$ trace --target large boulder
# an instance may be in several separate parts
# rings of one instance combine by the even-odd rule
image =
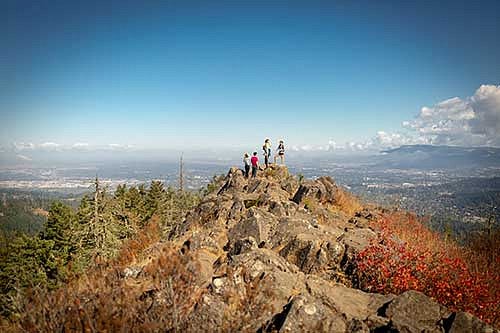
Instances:
[[[347,322],[352,324],[358,322],[363,322],[368,328],[373,329],[386,325],[389,321],[380,315],[380,311],[387,303],[393,301],[394,295],[384,295],[367,293],[362,291],[347,287],[341,284],[325,284],[323,280],[314,276],[308,276],[307,281],[307,287],[311,295],[321,299],[328,304],[338,312],[343,314]]]
[[[445,323],[451,315],[451,312],[441,305],[435,302],[428,297],[421,293],[416,291],[407,291],[394,299],[387,307],[384,314],[390,321],[390,328],[397,331],[402,332],[414,333],[421,332],[444,332]]]
[[[225,192],[242,192],[247,184],[247,180],[244,176],[243,171],[233,166],[229,171],[226,177],[224,185],[220,188],[217,194],[219,195]]]
[[[338,313],[332,308],[315,298],[308,295],[301,294],[292,297],[289,303],[284,306],[281,312],[277,314],[272,318],[271,322],[266,325],[266,331],[291,332],[346,332],[347,325],[342,314]]]
[[[489,333],[498,333],[499,331],[486,324],[476,317],[468,313],[464,312],[459,312],[455,314],[450,318],[451,323],[449,329],[449,333],[464,333],[468,332]]]
[[[321,203],[329,203],[334,204],[337,196],[338,189],[331,177],[321,177],[316,180],[309,180],[303,181],[294,196],[292,200],[298,204],[303,203],[307,204],[309,200],[310,201],[315,201]]]
[[[345,232],[339,240],[345,245],[348,255],[352,258],[358,253],[365,249],[377,236],[373,230],[369,228],[350,228]]]
[[[251,208],[246,219],[234,224],[234,225],[228,232],[228,237],[231,243],[235,244],[237,240],[249,237],[253,237],[257,242],[259,244],[265,244],[270,243],[271,229],[272,231],[273,226],[277,224],[277,219],[271,214],[258,210],[260,209]]]
[[[282,189],[286,191],[290,196],[291,197],[295,194],[299,186],[299,181],[296,177],[290,176],[286,178],[279,181]]]
[[[301,233],[294,236],[287,245],[279,251],[279,254],[299,267],[304,273],[315,273],[327,270],[336,270],[341,261],[344,252],[344,248],[342,244],[326,237],[317,237],[324,235],[318,232],[319,233]]]
[[[290,175],[287,167],[283,165],[279,165],[271,164],[269,167],[264,170],[264,176],[267,178],[271,179],[276,182],[279,182],[283,180],[288,178]]]

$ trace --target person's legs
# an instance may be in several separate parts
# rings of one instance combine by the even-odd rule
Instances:
[[[250,167],[249,165],[245,165],[245,178],[248,178],[249,176]]]
[[[255,178],[257,174],[257,167],[253,166],[252,167],[252,178]]]

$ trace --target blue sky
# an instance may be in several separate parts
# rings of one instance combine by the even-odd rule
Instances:
[[[33,1],[3,0],[0,5],[0,146],[9,147],[14,143],[37,146],[103,146],[111,144],[144,148],[192,148],[244,146],[251,142],[260,143],[265,137],[284,138],[291,147],[322,146],[334,141],[341,146],[345,142],[370,142],[381,130],[385,139],[406,143],[418,142],[499,145],[495,126],[500,126],[500,3],[496,1],[234,1]],[[454,123],[446,126],[447,136],[442,137],[442,128],[429,139],[420,136],[444,117]],[[422,111],[424,105],[434,111],[431,121]],[[439,104],[453,97],[460,97],[452,106]],[[399,133],[412,132],[412,139],[402,139]],[[468,137],[456,132],[465,127]],[[480,119],[490,127],[479,126]]]

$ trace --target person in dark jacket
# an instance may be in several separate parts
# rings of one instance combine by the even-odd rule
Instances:
[[[266,138],[264,144],[262,148],[264,152],[264,162],[267,169],[269,166],[271,155],[271,144],[270,139]]]
[[[250,157],[248,153],[245,153],[244,156],[243,160],[244,164],[244,175],[246,179],[247,177],[248,179],[250,170],[251,164]]]
[[[274,163],[276,164],[277,157],[279,156],[281,164],[284,165],[285,163],[285,148],[283,140],[281,140],[280,139],[279,144],[276,150],[277,151],[277,155],[274,156]]]

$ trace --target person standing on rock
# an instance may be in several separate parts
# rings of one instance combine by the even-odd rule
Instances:
[[[276,150],[278,154],[274,156],[274,162],[276,165],[277,161],[277,157],[279,156],[282,165],[286,164],[285,163],[285,148],[283,140],[281,140],[280,139],[279,144]]]
[[[264,152],[264,159],[266,168],[268,168],[271,155],[271,144],[270,139],[266,138],[264,144],[262,148]]]
[[[259,167],[259,160],[257,156],[257,152],[254,152],[252,157],[251,158],[252,174],[252,178],[255,178],[257,175],[257,171]]]
[[[251,164],[250,157],[248,153],[246,153],[245,152],[243,161],[244,163],[244,174],[245,178],[247,178],[249,177],[249,173]]]

